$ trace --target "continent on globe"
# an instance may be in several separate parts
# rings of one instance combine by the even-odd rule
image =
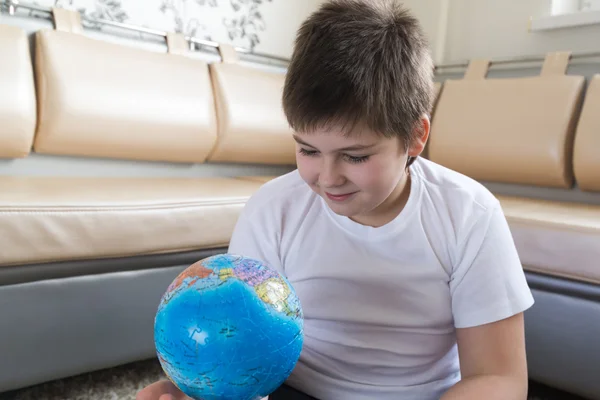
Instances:
[[[235,276],[232,268],[225,268],[221,270],[220,270],[218,274],[219,274],[219,278],[224,281]]]
[[[300,308],[293,304],[293,300],[288,299],[292,293],[289,286],[282,280],[278,278],[269,278],[269,279],[255,286],[256,291],[261,300],[275,307],[278,312],[283,312],[289,316],[293,316],[293,313],[299,312]]]
[[[292,286],[283,275],[259,261],[239,255],[225,254],[206,258],[195,263],[184,270],[173,280],[162,297],[155,316],[154,335],[157,355],[165,373],[174,384],[188,396],[197,400],[217,400],[224,399],[257,400],[270,394],[285,381],[294,368],[299,358],[303,343],[303,315],[300,303]]]

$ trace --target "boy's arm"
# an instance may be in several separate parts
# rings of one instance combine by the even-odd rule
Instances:
[[[257,210],[254,208],[245,208],[242,212],[237,221],[229,244],[228,253],[251,258],[262,262],[281,273],[283,272],[282,264],[279,255],[277,239],[279,235],[275,227],[277,226],[276,221],[272,220],[274,217],[261,210]]]
[[[462,380],[448,391],[440,400],[463,400],[476,399],[503,400],[523,400],[527,398],[528,386],[523,319],[524,314],[520,313],[506,319],[477,327],[458,329],[457,334]]]
[[[527,396],[527,368],[525,347],[523,314],[534,302],[507,222],[499,203],[494,203],[460,239],[459,250],[451,280],[452,306],[457,333],[457,338],[462,380],[447,392],[441,400],[497,399],[508,400],[525,400]]]

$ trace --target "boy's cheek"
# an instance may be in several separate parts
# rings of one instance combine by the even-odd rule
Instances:
[[[302,179],[306,182],[311,185],[315,183],[318,177],[318,172],[314,166],[310,161],[305,160],[298,157],[297,162],[297,167],[300,175]]]
[[[386,167],[377,163],[366,163],[363,165],[359,165],[353,170],[352,176],[354,183],[365,188],[376,187],[382,185],[382,183],[390,179],[389,176],[389,167]]]
[[[377,163],[363,166],[360,170],[355,171],[352,178],[355,185],[368,192],[386,192],[390,190],[398,184],[398,180],[402,178],[401,166],[393,164],[384,165]]]

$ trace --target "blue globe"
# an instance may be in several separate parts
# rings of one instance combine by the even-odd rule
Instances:
[[[154,336],[157,355],[165,374],[186,395],[197,400],[219,400],[223,399],[258,400],[270,394],[286,380],[298,361],[303,343],[303,316],[300,303],[292,286],[281,274],[257,260],[232,254],[211,256],[199,261],[181,272],[169,286],[162,297],[155,317]]]

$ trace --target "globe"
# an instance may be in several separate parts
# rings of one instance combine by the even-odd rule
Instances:
[[[197,400],[257,400],[269,395],[287,379],[298,361],[303,343],[303,315],[300,303],[292,286],[285,277],[259,260],[232,254],[220,254],[203,259],[188,267],[178,275],[168,287],[162,297],[157,310],[154,323],[154,338],[157,356],[165,374],[186,395]]]

